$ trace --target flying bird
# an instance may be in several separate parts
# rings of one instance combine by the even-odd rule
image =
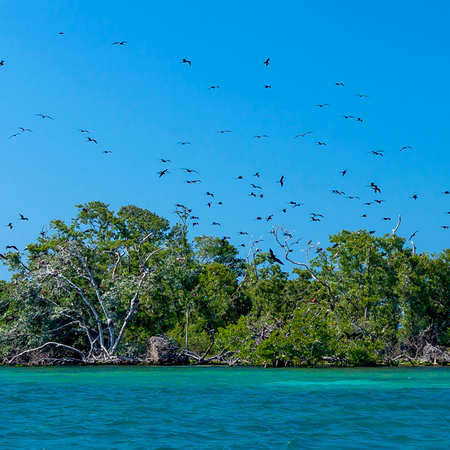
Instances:
[[[336,82],[335,85],[338,86],[344,86],[344,84],[342,83]]]
[[[3,225],[9,227],[11,230],[13,228],[13,224],[11,222],[6,225]]]
[[[129,42],[126,41],[117,41],[111,44],[112,46],[115,45],[119,45],[123,46]]]
[[[318,141],[317,144],[321,146],[326,146],[326,143]]]
[[[255,189],[261,189],[263,188],[259,186],[251,183],[250,185]]]
[[[419,230],[416,231],[410,236],[408,240],[410,240],[415,236],[418,231],[419,233]]]
[[[30,129],[25,128],[21,127],[17,127],[22,131],[20,132],[25,132],[29,131],[27,132],[32,132],[32,130]]]
[[[164,163],[170,163],[173,161],[166,159],[162,159],[161,157],[160,161]]]
[[[191,145],[191,143],[186,141],[182,142],[184,141],[180,142],[179,143],[179,144],[184,146],[185,145]]]
[[[29,220],[28,218],[23,216],[23,215],[19,213],[20,218],[19,220],[27,221]]]
[[[319,105],[315,105],[321,108],[326,107],[324,106],[329,106],[329,104],[317,104]]]
[[[191,67],[191,62],[190,60],[186,60],[184,57],[181,62],[180,60],[180,63],[186,63],[190,65]]]
[[[97,141],[95,139],[88,137],[86,137],[86,142],[95,142],[93,143],[97,144]]]
[[[401,148],[400,151],[401,152],[406,149],[412,149],[412,150],[414,149],[410,146],[405,146]]]
[[[269,64],[269,62],[270,58],[266,58],[268,59],[264,61],[263,64],[265,64],[267,67]]]
[[[107,154],[113,153],[111,152],[113,151],[104,150],[106,151],[102,151],[102,153]]]
[[[15,249],[16,251],[20,251],[19,250],[16,246],[12,245],[8,245],[7,244],[6,249]]]
[[[217,226],[221,226],[221,224],[217,222],[212,222],[212,225]]]
[[[293,139],[296,139],[298,137],[304,137],[308,134],[311,134],[315,132],[304,132],[306,133],[296,135]]]
[[[220,130],[215,133],[222,133],[220,134],[229,133],[232,131],[230,130]]]
[[[384,151],[380,150],[378,151],[371,151],[367,153],[372,154],[378,156],[384,157],[383,153],[385,153]]]
[[[269,260],[270,258],[271,262],[275,262],[279,264],[284,265],[284,263],[276,257],[272,249],[269,249]]]
[[[163,175],[170,173],[168,170],[169,169],[165,169],[162,171],[157,172],[157,173],[159,176],[160,179]]]
[[[372,188],[374,191],[374,193],[378,193],[377,192],[381,193],[381,189],[375,184],[372,181],[371,183],[368,187]]]
[[[340,172],[342,175],[342,177],[345,176],[348,171],[349,170],[344,170]]]
[[[357,96],[361,98],[365,97],[366,98],[371,98],[367,95],[363,94],[356,94],[353,96]]]
[[[267,89],[271,88],[273,86],[269,85],[264,85],[264,88]]]
[[[49,119],[54,120],[51,116],[40,114],[35,114],[35,115],[43,118],[44,119],[48,118]]]
[[[284,185],[284,175],[280,178],[281,179],[277,181],[278,184],[279,182],[282,188]]]
[[[91,132],[87,131],[89,130],[83,129],[78,130],[83,133],[88,133],[88,134]]]
[[[2,60],[0,62],[0,66],[3,66],[5,62],[6,61]]]
[[[220,86],[216,86],[218,85],[214,86],[210,86],[208,89],[208,90],[213,89],[220,89]]]
[[[267,138],[270,136],[266,135],[256,135],[251,137],[256,138],[260,139],[263,138]]]
[[[182,168],[179,170],[183,170],[187,173],[196,173],[200,175],[196,170],[186,168]]]

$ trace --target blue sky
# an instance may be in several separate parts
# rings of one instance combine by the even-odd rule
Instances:
[[[191,237],[198,235],[230,236],[233,245],[248,244],[248,238],[238,237],[239,230],[264,239],[263,251],[277,246],[268,232],[277,224],[295,232],[296,237],[326,244],[329,235],[343,230],[373,229],[378,234],[390,233],[400,213],[403,221],[397,233],[407,238],[419,229],[414,241],[419,252],[438,252],[449,246],[450,224],[450,196],[441,193],[450,189],[448,127],[450,64],[448,54],[450,5],[445,1],[424,2],[288,1],[275,6],[272,2],[140,2],[98,1],[18,2],[0,1],[0,96],[0,160],[3,187],[1,225],[13,223],[13,229],[0,226],[0,253],[9,245],[24,246],[35,241],[42,227],[55,218],[67,220],[76,214],[75,204],[96,200],[109,203],[115,211],[128,203],[149,209],[175,222],[174,205],[179,202],[191,208],[201,224],[190,229]],[[320,222],[311,222],[311,212],[324,215]],[[195,169],[201,175],[189,176],[181,168]],[[208,207],[207,191],[214,193],[213,206]],[[86,142],[85,128],[98,143]],[[368,187],[373,182],[381,188],[381,195]],[[32,129],[10,139],[22,127]],[[160,178],[156,173],[167,168],[170,173]],[[293,140],[296,135],[309,131],[314,133]],[[293,209],[290,200],[305,204]],[[55,120],[43,119],[35,114],[49,115]],[[116,41],[127,41],[127,45],[110,45]],[[186,184],[192,179],[200,179],[202,183]],[[253,198],[249,193],[263,194],[263,198]],[[368,153],[383,150],[383,157]],[[285,186],[276,183],[284,175]],[[30,221],[18,221],[21,213]],[[179,63],[185,57],[192,65]],[[164,165],[159,158],[172,160]],[[263,187],[255,190],[250,183]]]

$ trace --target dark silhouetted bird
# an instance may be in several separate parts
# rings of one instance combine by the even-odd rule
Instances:
[[[190,60],[186,60],[184,57],[181,62],[180,60],[180,63],[186,63],[190,65],[191,67],[191,62]]]
[[[97,144],[97,141],[95,139],[88,137],[86,137],[86,142],[95,142],[93,143]]]
[[[195,173],[200,174],[196,171],[191,169],[186,168],[182,168],[179,170],[183,170],[187,173]]]
[[[408,240],[410,240],[415,236],[418,231],[419,233],[419,230],[416,231],[410,236]]]
[[[169,169],[165,169],[162,171],[156,173],[159,175],[159,179],[160,178],[164,175],[170,173],[168,170]]]
[[[269,64],[269,62],[270,58],[266,58],[268,59],[264,61],[263,64],[265,64],[267,67]]]
[[[216,86],[218,85],[214,86],[210,86],[208,89],[208,90],[213,89],[220,89],[220,86]]]
[[[284,185],[284,175],[280,178],[281,179],[277,181],[278,184],[279,182],[282,188]]]
[[[304,137],[308,134],[312,134],[315,132],[307,132],[300,134],[296,135],[293,139],[296,139],[298,137]]]
[[[269,249],[269,258],[271,262],[275,262],[279,264],[284,265],[284,263],[276,257],[276,256],[272,250],[273,249]]]
[[[115,45],[119,45],[123,46],[129,42],[126,41],[117,41],[111,44],[112,46]]]
[[[20,218],[19,220],[27,221],[29,220],[28,218],[23,216],[23,215],[19,213]]]
[[[35,115],[43,118],[44,119],[48,118],[49,119],[54,120],[51,116],[40,114],[35,114]]]

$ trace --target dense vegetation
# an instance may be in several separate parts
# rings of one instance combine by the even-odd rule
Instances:
[[[0,356],[3,363],[73,361],[140,361],[145,354],[149,337],[157,335],[166,336],[196,362],[210,360],[242,364],[275,365],[357,364],[394,363],[400,359],[418,360],[425,355],[429,361],[450,361],[444,347],[450,346],[450,249],[438,255],[418,254],[405,246],[405,239],[395,235],[375,236],[366,231],[343,231],[330,237],[330,248],[322,249],[311,243],[300,251],[301,242],[295,247],[290,233],[280,228],[273,230],[273,247],[279,259],[291,261],[292,272],[286,272],[273,254],[260,251],[254,241],[250,242],[248,256],[244,261],[226,238],[203,236],[188,240],[189,210],[179,204],[179,223],[171,227],[167,220],[149,211],[133,206],[122,207],[116,214],[100,201],[78,206],[78,215],[69,224],[58,220],[23,252],[8,252],[3,259],[12,272],[11,281],[1,282],[0,303]],[[302,262],[293,261],[294,247]]]

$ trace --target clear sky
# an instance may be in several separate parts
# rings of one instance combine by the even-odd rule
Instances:
[[[392,231],[400,213],[403,221],[397,233],[407,238],[413,233],[417,251],[437,252],[450,246],[450,222],[450,188],[448,139],[450,4],[446,1],[324,1],[246,2],[66,1],[48,2],[4,0],[0,2],[0,116],[0,161],[2,185],[0,252],[9,244],[24,249],[53,218],[67,220],[77,214],[74,205],[99,199],[116,210],[127,203],[146,208],[175,222],[174,205],[178,202],[191,208],[199,224],[190,228],[190,236],[204,235],[229,236],[233,245],[248,244],[249,236],[238,236],[239,230],[264,239],[261,249],[278,248],[269,232],[277,224],[295,232],[296,238],[327,244],[328,235],[344,230],[368,229],[381,235]],[[312,222],[311,212],[325,216]],[[380,188],[381,194],[369,187],[372,182]],[[157,173],[167,168],[170,172],[160,177]],[[303,204],[292,208],[291,201]],[[283,175],[284,187],[277,183]],[[187,174],[185,168],[199,172]]]

